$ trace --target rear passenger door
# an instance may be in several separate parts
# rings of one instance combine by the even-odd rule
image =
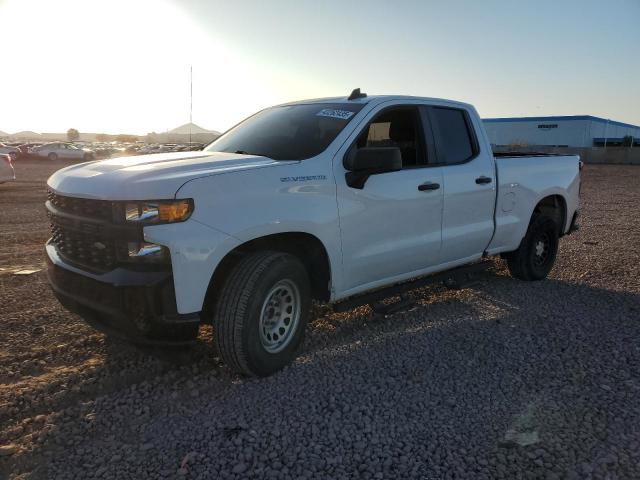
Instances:
[[[429,106],[427,110],[433,130],[438,161],[443,167],[444,202],[443,211],[441,263],[447,263],[481,256],[493,236],[496,185],[494,161],[492,152],[482,148],[476,133],[481,126],[473,123],[478,121],[477,115],[471,115],[463,108],[455,108],[447,106]]]

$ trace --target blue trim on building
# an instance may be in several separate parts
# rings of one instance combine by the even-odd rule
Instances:
[[[624,137],[615,138],[607,137],[606,139],[607,143],[621,143],[624,141]],[[603,137],[597,137],[593,138],[593,143],[603,143],[605,142],[605,138]],[[631,135],[633,142],[634,145],[640,145],[640,138],[632,136]]]
[[[512,117],[492,118],[482,119],[483,122],[492,123],[515,122],[526,122],[530,121],[537,122],[560,121],[565,121],[586,120],[606,124],[607,122],[611,125],[640,129],[640,126],[625,123],[606,119],[589,115],[576,115],[574,116],[557,116],[535,117]]]

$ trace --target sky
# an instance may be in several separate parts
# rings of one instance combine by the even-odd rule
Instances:
[[[370,94],[398,94],[456,99],[474,104],[482,117],[565,115],[588,114],[640,125],[640,65],[638,61],[640,0],[490,0],[354,1],[312,0],[234,1],[197,0],[0,0],[0,59],[0,131],[63,132],[72,127],[82,132],[143,134],[166,131],[189,121],[190,82],[188,69],[193,68],[193,122],[204,128],[223,131],[261,108],[293,100],[346,95],[356,86]]]

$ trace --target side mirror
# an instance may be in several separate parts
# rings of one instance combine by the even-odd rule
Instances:
[[[402,170],[402,158],[400,149],[396,147],[364,147],[366,148],[354,149],[347,153],[343,161],[343,165],[348,171],[345,176],[347,185],[352,188],[362,189],[370,175],[372,175]]]
[[[366,147],[364,148],[355,149],[348,153],[344,160],[343,164],[346,169],[352,172],[366,172],[370,174],[382,173],[396,171],[402,169],[402,158],[400,149],[396,147]]]

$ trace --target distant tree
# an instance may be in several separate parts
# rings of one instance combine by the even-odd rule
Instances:
[[[627,135],[623,137],[622,142],[622,146],[627,147],[632,147],[633,137],[629,135]]]
[[[115,137],[116,142],[127,143],[134,143],[138,141],[138,137],[134,135],[120,134]]]
[[[77,141],[80,137],[80,135],[77,129],[71,128],[67,131],[67,138],[69,142]]]
[[[105,142],[109,141],[110,136],[106,134],[97,134],[95,138],[96,138],[97,141],[101,142]]]
[[[524,140],[520,140],[516,139],[511,142],[507,145],[510,149],[514,149],[525,148],[529,147],[529,146],[528,142]]]

